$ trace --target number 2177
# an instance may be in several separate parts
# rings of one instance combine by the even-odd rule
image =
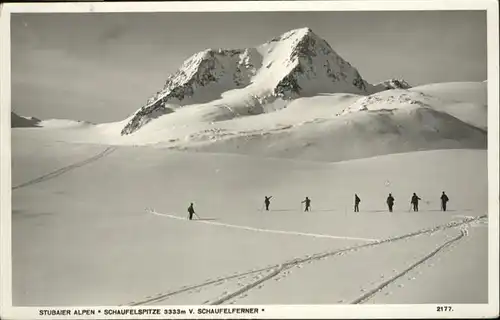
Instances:
[[[446,311],[450,312],[448,311],[453,311],[452,307],[450,306],[437,306],[437,311],[440,312]]]

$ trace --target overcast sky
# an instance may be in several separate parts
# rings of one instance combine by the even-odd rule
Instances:
[[[168,74],[174,72],[187,57],[206,48],[241,48],[259,45],[291,29],[309,26],[317,35],[328,41],[334,50],[358,69],[363,78],[372,83],[391,78],[403,78],[413,85],[438,82],[459,81],[484,81],[487,75],[486,54],[486,11],[428,11],[424,12],[347,12],[191,13],[126,13],[12,14],[12,110],[22,115],[43,118],[62,118],[101,122],[121,120],[142,106],[149,96],[161,89]]]

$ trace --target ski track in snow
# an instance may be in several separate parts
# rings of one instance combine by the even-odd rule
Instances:
[[[124,305],[137,306],[156,302],[160,302],[172,296],[195,289],[199,289],[214,284],[221,284],[225,281],[257,273],[272,270],[269,274],[262,277],[245,285],[241,288],[232,292],[224,292],[223,296],[219,297],[212,301],[208,300],[202,304],[218,305],[228,301],[244,294],[256,287],[273,278],[274,278],[285,271],[294,267],[299,267],[304,263],[322,259],[329,256],[340,255],[347,253],[356,251],[361,248],[372,247],[405,239],[425,234],[430,234],[452,228],[461,227],[460,235],[446,242],[403,271],[351,302],[351,304],[357,304],[362,303],[369,299],[389,285],[415,268],[429,260],[443,249],[463,238],[467,233],[464,227],[487,217],[487,215],[483,215],[477,217],[465,218],[459,221],[452,221],[448,223],[385,239],[373,241],[365,244],[353,246],[338,250],[310,255],[306,255],[305,258],[298,258],[268,267],[264,268],[240,273],[236,273],[226,277],[220,277],[215,280],[208,280],[200,284],[182,287],[181,289],[165,293],[160,293],[151,298],[150,296],[143,300],[138,302],[130,302]],[[155,214],[162,215],[151,210],[150,212]],[[177,216],[172,216],[177,219],[184,219]]]
[[[468,233],[462,229],[460,235],[448,241],[441,245],[436,249],[431,252],[415,263],[403,271],[372,289],[360,297],[351,302],[350,304],[360,304],[368,300],[379,292],[383,289],[414,269],[427,261],[433,257],[442,250],[447,247],[463,238]]]
[[[279,274],[286,269],[284,265],[278,265],[267,269],[274,269],[271,273],[261,278],[256,279],[255,281],[251,282],[239,289],[231,293],[227,293],[221,297],[213,301],[208,301],[204,304],[213,305],[219,305],[231,299],[241,295],[249,291],[257,286],[262,283],[271,279]]]
[[[150,296],[143,300],[135,302],[130,302],[126,304],[131,306],[142,305],[159,301],[163,300],[169,297],[195,289],[199,289],[199,288],[214,284],[215,285],[222,282],[236,278],[249,275],[260,272],[269,270],[275,267],[273,266],[268,267],[241,273],[237,273],[229,276],[224,277],[220,277],[214,280],[208,280],[200,284],[189,286],[185,286],[177,290],[166,293],[160,293],[152,297]]]
[[[379,239],[359,238],[355,237],[339,236],[320,234],[306,233],[293,231],[275,230],[258,228],[246,226],[237,225],[201,220],[191,220],[201,223],[240,229],[259,232],[270,233],[282,234],[293,235],[306,236],[318,238],[326,238],[346,240],[354,240],[370,242],[379,241]],[[187,220],[181,217],[169,214],[159,213],[153,210],[146,210],[149,212],[158,216],[164,217],[181,220]]]
[[[116,147],[108,147],[103,151],[91,157],[73,164],[63,167],[57,170],[41,176],[37,178],[21,184],[16,186],[12,187],[12,190],[20,189],[21,188],[35,184],[43,182],[47,180],[53,179],[65,173],[75,169],[86,165],[96,161],[110,154],[116,150]]]

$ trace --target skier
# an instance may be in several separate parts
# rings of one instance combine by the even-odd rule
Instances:
[[[361,201],[357,194],[355,194],[355,198],[354,202],[355,200],[354,212],[359,212],[359,202]]]
[[[300,202],[303,203],[305,203],[305,210],[304,210],[305,212],[309,211],[310,207],[311,200],[310,200],[307,196],[304,201]]]
[[[189,218],[189,220],[192,220],[193,214],[195,214],[194,207],[193,209],[193,204],[192,202],[188,208]]]
[[[420,198],[415,194],[417,193],[413,193],[413,195],[411,199],[411,204],[413,207],[414,212],[418,212],[419,211],[418,206],[418,201],[422,199]]]
[[[446,195],[444,191],[442,192],[441,201],[441,207],[442,211],[446,211],[446,207],[447,203],[449,200],[448,196]]]
[[[273,196],[266,197],[268,196],[265,196],[265,200],[264,202],[266,211],[269,211],[270,200],[272,197]]]
[[[387,202],[388,208],[389,208],[389,212],[393,212],[394,199],[391,193],[389,193],[389,195],[386,202]]]

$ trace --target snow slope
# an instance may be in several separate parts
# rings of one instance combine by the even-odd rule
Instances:
[[[473,103],[480,105],[488,105],[487,96],[487,82],[449,82],[447,83],[436,83],[423,85],[409,89],[410,91],[414,91],[448,100]]]
[[[469,90],[469,94],[451,94],[451,87],[458,91],[459,89],[451,86],[445,86],[445,90],[440,91],[437,87],[432,90],[426,90],[427,86],[414,88],[410,91],[406,90],[393,90],[377,93],[360,99],[343,111],[344,114],[356,111],[366,111],[409,108],[407,107],[418,106],[426,108],[430,108],[450,115],[473,126],[486,130],[487,128],[487,108],[486,104],[481,104],[486,94],[480,94],[479,90],[473,86]],[[468,85],[460,85],[460,90]],[[432,95],[424,92],[431,91]],[[453,101],[451,97],[456,97]]]
[[[261,277],[270,275],[277,264],[315,254],[370,243],[370,239],[382,239],[444,224],[460,218],[454,215],[481,216],[487,211],[487,158],[484,150],[452,150],[417,152],[335,163],[326,163],[220,154],[169,151],[163,148],[137,147],[112,147],[51,141],[34,130],[13,130],[13,184],[12,203],[13,305],[107,305],[132,303],[187,286],[221,278],[212,286],[205,286],[174,295],[159,304],[216,302]],[[346,259],[355,259],[354,264],[335,258],[298,264],[278,282],[272,278],[261,283],[264,287],[247,289],[246,293],[233,297],[239,303],[250,303],[256,299],[265,303],[321,302],[346,303],[379,282],[371,284],[382,275],[387,276],[395,269],[400,270],[457,233],[458,229],[452,228],[434,233],[347,252]],[[424,279],[447,275],[448,256],[442,254],[442,259],[413,281],[422,284],[398,289],[409,297],[440,303],[462,301],[473,292],[479,294],[473,301],[483,301],[488,288],[474,275],[483,275],[487,259],[480,254],[473,262],[468,255],[477,248],[458,242],[453,254],[454,267],[461,276],[462,292],[457,292],[452,286],[442,287]],[[147,206],[167,215],[185,217],[187,204],[192,201],[201,218],[213,218],[204,222],[191,222],[145,212]],[[333,276],[336,285],[318,287],[313,300],[303,291],[297,292],[291,284],[320,283]],[[416,191],[423,200],[420,213],[408,213],[408,204],[411,193]],[[445,189],[451,200],[448,213],[439,212],[438,196]],[[396,197],[396,211],[392,214],[386,213],[384,199],[390,191]],[[234,282],[228,276],[260,268],[270,268]],[[354,192],[361,196],[361,212],[355,215],[350,210]],[[300,202],[306,195],[312,199],[312,213],[301,212]],[[263,195],[274,195],[270,212],[261,212]],[[378,264],[369,274],[354,265],[365,266],[376,258]],[[475,238],[475,246],[486,246],[486,237]],[[441,295],[427,296],[427,290],[439,291]],[[259,229],[285,231],[281,233],[260,232]],[[229,298],[222,303],[234,302]],[[230,226],[248,227],[252,230]]]
[[[367,96],[346,93],[326,94],[299,98],[289,101],[279,99],[260,107],[266,112],[251,116],[238,116],[238,109],[231,105],[192,105],[183,107],[166,117],[159,118],[130,135],[120,136],[119,131],[131,118],[114,123],[100,124],[76,124],[72,127],[47,127],[37,133],[48,140],[82,143],[117,145],[147,145],[167,149],[226,153],[251,154],[269,157],[293,158],[323,161],[338,161],[411,151],[461,148],[486,149],[487,133],[487,106],[479,104],[485,97],[484,84],[466,83],[432,85],[434,91],[439,93],[440,86],[444,88],[442,93],[433,95],[419,92],[419,86],[408,90],[397,89],[384,91]],[[449,99],[454,87],[457,92],[468,92],[467,96],[456,95],[463,101]]]
[[[273,131],[256,131],[224,139],[220,139],[194,147],[196,150],[250,154],[272,157],[294,158],[321,161],[339,161],[351,159],[364,158],[380,155],[421,150],[464,148],[481,149],[486,148],[486,132],[448,115],[431,109],[423,108],[408,108],[406,109],[386,110],[372,113],[368,112],[361,114],[356,113],[333,119],[318,119],[301,123],[288,127],[277,128]]]
[[[455,246],[448,249],[445,254],[436,258],[421,266],[419,270],[414,270],[405,277],[395,282],[381,294],[372,299],[367,303],[383,304],[396,303],[400,304],[423,303],[432,303],[437,299],[442,299],[442,292],[449,292],[447,300],[454,303],[470,304],[475,303],[483,303],[488,300],[486,292],[480,288],[488,288],[488,266],[484,263],[479,269],[475,261],[485,261],[488,256],[488,249],[487,242],[488,232],[487,223],[483,223],[469,228],[468,235]],[[474,285],[464,290],[462,281],[463,277],[467,277],[469,283],[474,283]],[[464,260],[462,255],[464,251],[469,252],[469,258]],[[416,290],[411,290],[418,286],[419,295]],[[434,290],[438,285],[441,290]],[[458,264],[461,268],[455,268]]]

